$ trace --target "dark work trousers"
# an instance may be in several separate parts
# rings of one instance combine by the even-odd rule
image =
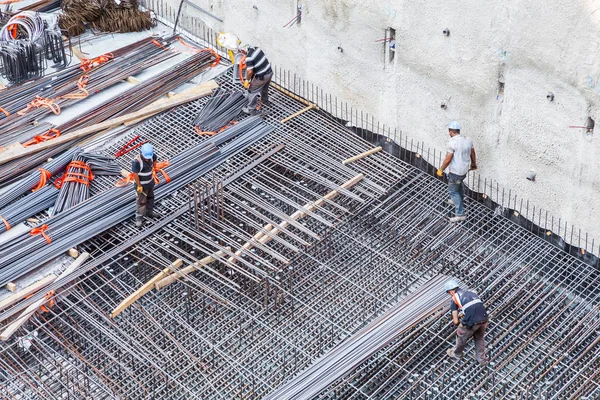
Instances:
[[[255,76],[252,79],[250,85],[248,89],[248,100],[249,102],[247,107],[250,111],[257,108],[259,97],[263,103],[268,103],[268,91],[271,81],[273,73],[269,73],[264,75],[261,80]]]
[[[479,363],[483,365],[487,363],[487,360],[485,352],[486,349],[484,337],[488,325],[487,321],[486,323],[473,325],[471,329],[461,324],[459,326],[456,333],[456,347],[452,350],[457,357],[462,357],[464,349],[467,343],[472,337],[475,343],[476,358]]]
[[[136,191],[137,196],[136,207],[137,205],[136,212],[136,217],[141,217],[152,214],[154,206],[154,187],[149,189],[143,189],[143,192],[140,193]]]

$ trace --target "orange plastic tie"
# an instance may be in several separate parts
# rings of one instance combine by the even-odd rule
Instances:
[[[34,108],[38,108],[42,107],[50,109],[55,115],[59,115],[61,112],[60,105],[56,104],[54,100],[49,98],[42,98],[38,96],[28,104],[26,108],[18,112],[19,115],[23,115],[27,113],[30,109]]]
[[[150,42],[153,44],[165,50],[167,50],[167,49],[164,45],[157,41],[157,40],[154,39]]]
[[[85,73],[93,68],[105,63],[113,59],[114,55],[111,53],[107,53],[105,54],[91,59],[85,58],[81,60],[81,62],[80,69],[82,69]]]
[[[213,136],[217,134],[217,132],[207,131],[202,131],[197,127],[195,127],[195,130],[198,135],[204,135]]]
[[[83,184],[89,187],[90,183],[94,178],[94,176],[88,164],[84,162],[75,160],[71,162],[67,165],[65,174],[57,180],[54,184],[59,190],[65,182],[75,182]],[[72,171],[77,168],[85,170],[84,173]]]
[[[130,183],[134,181],[134,175],[133,173],[129,173],[128,176],[118,181],[117,182],[115,186],[118,187],[122,187],[126,186]]]
[[[214,67],[219,64],[221,58],[219,54],[214,50],[210,48],[199,49],[185,42],[182,38],[178,36],[177,38],[181,44],[193,50],[197,53],[204,52],[210,52],[215,57],[215,61],[211,64],[211,67]]]
[[[164,168],[170,165],[170,163],[167,159],[166,161],[158,162],[153,170],[153,177],[156,184],[160,183],[157,173],[158,172],[162,173],[163,177],[165,178],[165,182],[168,183],[172,180],[171,179],[168,174],[164,171]]]
[[[42,168],[37,168],[40,172],[40,181],[39,181],[37,186],[32,189],[32,193],[44,187],[49,179],[50,179],[52,175],[49,171]]]
[[[48,244],[51,244],[51,238],[47,235],[45,231],[49,228],[47,224],[43,224],[42,226],[34,228],[30,231],[30,235],[33,236],[40,234],[43,236]]]
[[[11,115],[10,112],[9,112],[3,108],[0,107],[0,112],[4,113],[6,117],[9,117]]]
[[[45,305],[41,305],[39,309],[43,312],[50,312],[50,308],[52,308],[53,307],[55,302],[54,298],[55,292],[56,291],[52,290],[45,295],[45,298],[49,300],[47,308]]]
[[[49,140],[54,139],[60,136],[60,130],[59,130],[55,128],[51,128],[46,134],[35,136],[31,139],[23,143],[22,144],[23,147],[27,147],[44,142]]]
[[[5,224],[6,228],[7,231],[11,229],[11,227],[7,220],[2,216],[0,214],[0,218],[4,224]]]

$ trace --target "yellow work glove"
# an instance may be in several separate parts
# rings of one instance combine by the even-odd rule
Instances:
[[[137,193],[143,193],[143,187],[140,185],[138,185],[136,189]]]
[[[439,177],[443,177],[443,171],[441,169],[437,169],[436,175]]]
[[[248,89],[250,85],[250,81],[246,80],[245,80],[243,84],[246,89]]]

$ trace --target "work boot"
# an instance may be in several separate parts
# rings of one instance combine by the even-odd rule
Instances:
[[[268,101],[262,101],[262,106],[265,106],[266,107],[271,105],[271,102],[267,100]]]
[[[449,218],[449,220],[452,224],[453,223],[464,221],[466,220],[466,216],[462,215],[463,216],[457,216]]]
[[[453,349],[448,349],[447,351],[447,355],[452,358],[459,360],[462,358],[460,357],[458,357],[453,351]]]
[[[454,206],[454,203],[452,199],[450,197],[447,201],[447,204],[450,205]]]
[[[141,228],[143,224],[143,217],[139,216],[140,217],[136,217],[136,226],[137,228]]]
[[[161,216],[161,214],[157,213],[153,211],[145,215],[149,218],[160,218]]]
[[[245,106],[242,110],[242,112],[244,112],[246,114],[251,114],[254,110],[250,108],[246,107]]]

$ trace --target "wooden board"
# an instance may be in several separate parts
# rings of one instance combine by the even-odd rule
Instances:
[[[210,263],[216,261],[217,257],[224,257],[225,253],[222,251],[217,251],[214,256],[209,256],[205,257],[192,265],[186,267],[156,282],[154,286],[157,291],[166,286],[167,286],[176,281],[180,278],[185,276],[197,270],[201,267]],[[231,251],[231,247],[227,247],[226,250]]]
[[[11,282],[10,282],[6,284],[5,288],[9,291],[13,293],[16,292],[16,288],[17,288],[15,283]]]
[[[56,275],[52,274],[34,283],[6,298],[0,302],[0,310],[1,310],[14,304],[20,300],[39,290],[54,281],[57,277]]]
[[[342,161],[343,164],[348,164],[359,160],[381,151],[383,147],[379,146],[359,154],[355,156],[349,158]]]
[[[183,263],[181,259],[177,259],[168,267],[162,270],[162,271],[147,282],[141,287],[129,296],[122,301],[110,314],[111,318],[115,318],[117,316],[144,295],[154,288],[155,283],[171,274],[174,271],[181,267],[182,263]]]
[[[8,149],[0,154],[0,164],[32,154],[45,149],[54,147],[80,138],[85,137],[102,130],[116,127],[124,123],[142,118],[146,118],[152,115],[189,102],[197,99],[212,92],[207,86],[204,90],[199,90],[177,98],[165,99],[163,103],[147,107],[141,110],[86,127],[61,136],[26,148],[18,149]]]

